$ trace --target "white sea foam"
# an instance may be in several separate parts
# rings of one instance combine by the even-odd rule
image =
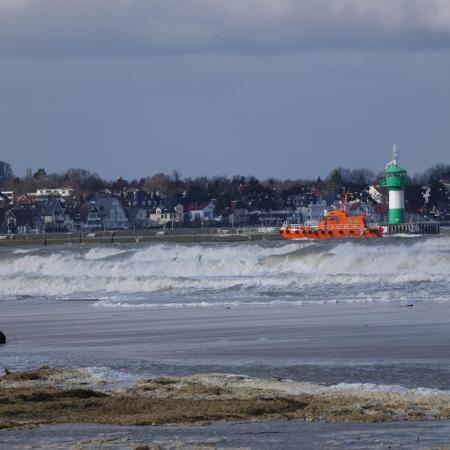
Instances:
[[[412,234],[400,233],[398,234],[392,235],[388,235],[384,236],[385,239],[394,238],[420,238],[423,236],[419,234]]]
[[[81,384],[85,383],[90,384],[104,384],[125,383],[129,383],[134,381],[138,378],[133,375],[122,372],[106,367],[86,367],[82,368],[79,368],[73,371],[71,376],[68,376],[65,380],[66,383],[70,382],[73,384]]]
[[[216,302],[264,299],[265,303],[279,299],[302,304],[309,301],[339,302],[346,301],[380,301],[418,299],[450,301],[450,235],[424,239],[329,242],[298,242],[267,244],[215,244],[195,245],[165,244],[119,247],[95,247],[85,250],[74,248],[35,250],[29,253],[4,252],[0,261],[0,298],[16,298],[27,296],[70,298],[98,298],[102,300],[117,301],[119,306],[132,305],[134,300],[144,300],[153,295],[169,303],[182,304],[191,302],[169,300],[163,296],[180,296],[207,306]],[[153,306],[156,297],[146,303]]]
[[[450,391],[422,387],[414,388],[410,388],[400,385],[388,385],[369,383],[338,383],[338,384],[325,387],[320,390],[350,393],[389,393],[406,394],[410,396],[420,397],[429,396],[443,396],[450,397]]]
[[[311,385],[308,389],[309,393],[338,393],[358,395],[385,394],[399,394],[403,397],[413,400],[419,400],[424,398],[437,397],[450,400],[450,391],[422,387],[414,388],[410,388],[400,385],[388,385],[368,383],[341,383],[329,386]]]
[[[118,248],[97,247],[90,249],[86,254],[85,252],[84,258],[88,260],[94,260],[108,258],[114,256],[120,255],[125,253],[128,251]]]
[[[325,299],[303,300],[287,299],[271,300],[265,299],[257,301],[247,300],[236,300],[232,301],[226,300],[217,301],[211,300],[195,301],[173,302],[169,301],[149,303],[141,300],[133,300],[133,302],[128,302],[117,299],[103,299],[94,302],[92,306],[117,309],[137,309],[141,308],[158,309],[162,308],[166,309],[189,308],[219,307],[224,308],[258,306],[265,306],[274,307],[291,305],[292,306],[299,306],[317,304],[327,305],[328,304],[349,304],[388,303],[395,302],[402,306],[409,301],[409,297],[398,297],[394,300],[391,296],[373,298],[366,297],[347,299]],[[433,299],[434,302],[445,301],[449,301],[449,297],[439,298]]]
[[[27,248],[29,249],[18,248],[13,251],[13,254],[25,254],[30,253],[34,250],[32,249],[31,249]]]
[[[310,394],[314,395],[327,394],[348,394],[362,397],[375,395],[376,396],[382,395],[389,396],[390,394],[399,395],[410,400],[422,400],[428,398],[438,398],[442,400],[450,401],[450,391],[423,387],[411,388],[400,385],[393,385],[366,383],[341,383],[330,385],[326,385],[307,382],[303,382],[287,380],[279,380],[247,377],[236,375],[231,376],[220,374],[200,374],[190,377],[195,381],[208,385],[221,385],[224,383],[237,387],[252,388],[281,392],[289,395]]]

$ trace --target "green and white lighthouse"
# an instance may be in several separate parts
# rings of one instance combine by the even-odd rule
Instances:
[[[393,160],[387,164],[385,171],[385,178],[381,181],[381,185],[389,190],[389,224],[401,224],[405,222],[405,211],[404,190],[407,183],[407,179],[406,177],[407,171],[398,165],[398,159],[399,157],[396,145],[394,143],[393,150]]]

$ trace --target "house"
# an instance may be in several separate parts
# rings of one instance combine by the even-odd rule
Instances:
[[[2,233],[2,226],[4,219],[4,217],[8,209],[0,207],[0,233]]]
[[[133,207],[150,208],[156,206],[156,200],[147,192],[140,190],[135,190],[127,193],[126,197],[128,206]]]
[[[248,209],[244,206],[242,202],[238,201],[231,201],[231,213],[228,218],[229,223],[232,227],[235,226],[240,226],[248,224],[250,221],[250,217]]]
[[[16,201],[16,193],[13,191],[3,191],[1,192],[0,193],[0,207],[1,205],[1,204],[7,201],[10,206],[14,206]]]
[[[362,202],[358,200],[353,200],[348,203],[347,211],[350,216],[355,216],[362,215],[367,216],[367,220],[371,223],[375,223],[382,222],[384,217],[380,214],[378,210],[379,204],[375,203]]]
[[[184,220],[184,207],[183,205],[179,203],[180,204],[175,205],[175,207],[173,208],[175,212],[175,222],[180,223],[182,223]]]
[[[309,205],[310,204],[314,203],[315,199],[314,195],[308,192],[304,192],[306,193],[301,193],[297,194],[289,195],[286,200],[286,207],[289,207],[294,210],[298,208],[305,207]]]
[[[146,209],[142,207],[136,206],[131,208],[128,211],[128,216],[130,224],[130,226],[134,229],[144,228],[148,226],[148,214]]]
[[[302,223],[302,214],[297,211],[291,211],[287,208],[282,210],[256,211],[250,212],[250,222],[255,225],[259,225],[265,227],[278,227],[282,225],[285,221],[292,223]]]
[[[10,201],[7,196],[0,192],[0,209],[5,209],[9,207],[10,205]]]
[[[149,218],[150,224],[156,226],[160,225],[164,225],[170,222],[175,221],[175,216],[176,218],[175,212],[173,212],[167,209],[159,207],[157,207],[150,211]]]
[[[198,220],[203,221],[207,221],[214,220],[216,216],[214,212],[214,200],[207,202],[203,202],[199,203],[199,202],[189,204],[186,208],[186,212],[187,212],[189,216],[189,220],[192,222]]]
[[[103,229],[110,230],[129,229],[129,222],[124,209],[118,199],[113,196],[102,194],[96,194],[93,200],[98,209],[101,216]]]
[[[58,197],[66,197],[68,198],[73,196],[74,190],[75,189],[69,188],[43,188],[41,189],[37,189],[37,191],[33,193],[28,193],[27,195],[32,198],[40,199],[44,199],[51,196]]]
[[[74,229],[79,230],[85,230],[94,231],[103,229],[102,218],[100,212],[98,208],[94,203],[88,202],[84,202],[83,204],[77,205],[72,209],[71,213],[74,224]]]
[[[370,185],[369,188],[368,193],[370,197],[371,197],[373,201],[379,204],[383,202],[383,195],[374,185]]]
[[[73,221],[69,215],[64,201],[55,197],[49,197],[47,199],[35,202],[33,205],[37,213],[40,217],[45,226],[45,230],[50,232],[59,231],[61,232],[73,230]]]
[[[24,194],[22,194],[16,198],[16,204],[19,205],[29,205],[33,204],[33,199],[28,196]]]
[[[174,222],[179,223],[183,222],[184,216],[184,210],[183,205],[178,204],[172,209],[158,207],[150,211],[149,218],[150,224],[155,225],[165,225],[170,222]]]
[[[316,203],[312,203],[307,206],[303,207],[297,208],[297,211],[300,212],[305,222],[306,221],[319,221],[324,219],[325,213],[329,207],[325,200],[320,200]]]
[[[42,232],[45,230],[45,226],[39,213],[34,205],[28,205],[24,206],[20,205],[21,206],[16,206],[6,211],[3,217],[0,229],[2,233],[12,234],[21,233],[28,233],[33,231],[38,232]]]

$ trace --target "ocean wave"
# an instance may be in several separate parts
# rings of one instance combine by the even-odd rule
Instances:
[[[176,244],[162,244],[143,246],[116,246],[112,247],[36,249],[30,252],[20,253],[16,250],[2,253],[0,261],[0,299],[22,298],[29,296],[56,298],[97,298],[121,301],[133,299],[145,299],[150,295],[169,295],[207,298],[214,295],[223,303],[224,299],[264,297],[287,297],[304,303],[310,297],[314,302],[323,299],[337,301],[404,299],[428,299],[450,300],[450,236],[439,236],[434,238],[360,241],[221,244],[188,245]]]
[[[16,254],[20,255],[30,253],[34,251],[34,249],[32,248],[28,248],[26,249],[22,248],[18,248],[13,251],[13,254]]]
[[[97,260],[104,259],[120,255],[126,254],[128,250],[116,248],[97,247],[92,248],[84,254],[84,258],[88,260]]]

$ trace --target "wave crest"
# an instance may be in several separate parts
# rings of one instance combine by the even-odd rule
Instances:
[[[0,261],[0,299],[29,296],[71,298],[97,298],[121,301],[145,299],[157,303],[178,296],[199,302],[269,298],[272,302],[274,297],[292,301],[319,300],[347,301],[358,300],[374,301],[419,299],[450,300],[449,287],[450,263],[450,236],[430,238],[362,241],[273,243],[217,244],[194,245],[166,244],[140,246],[99,246],[88,249],[67,247],[36,249],[23,253],[15,251],[3,252]]]

